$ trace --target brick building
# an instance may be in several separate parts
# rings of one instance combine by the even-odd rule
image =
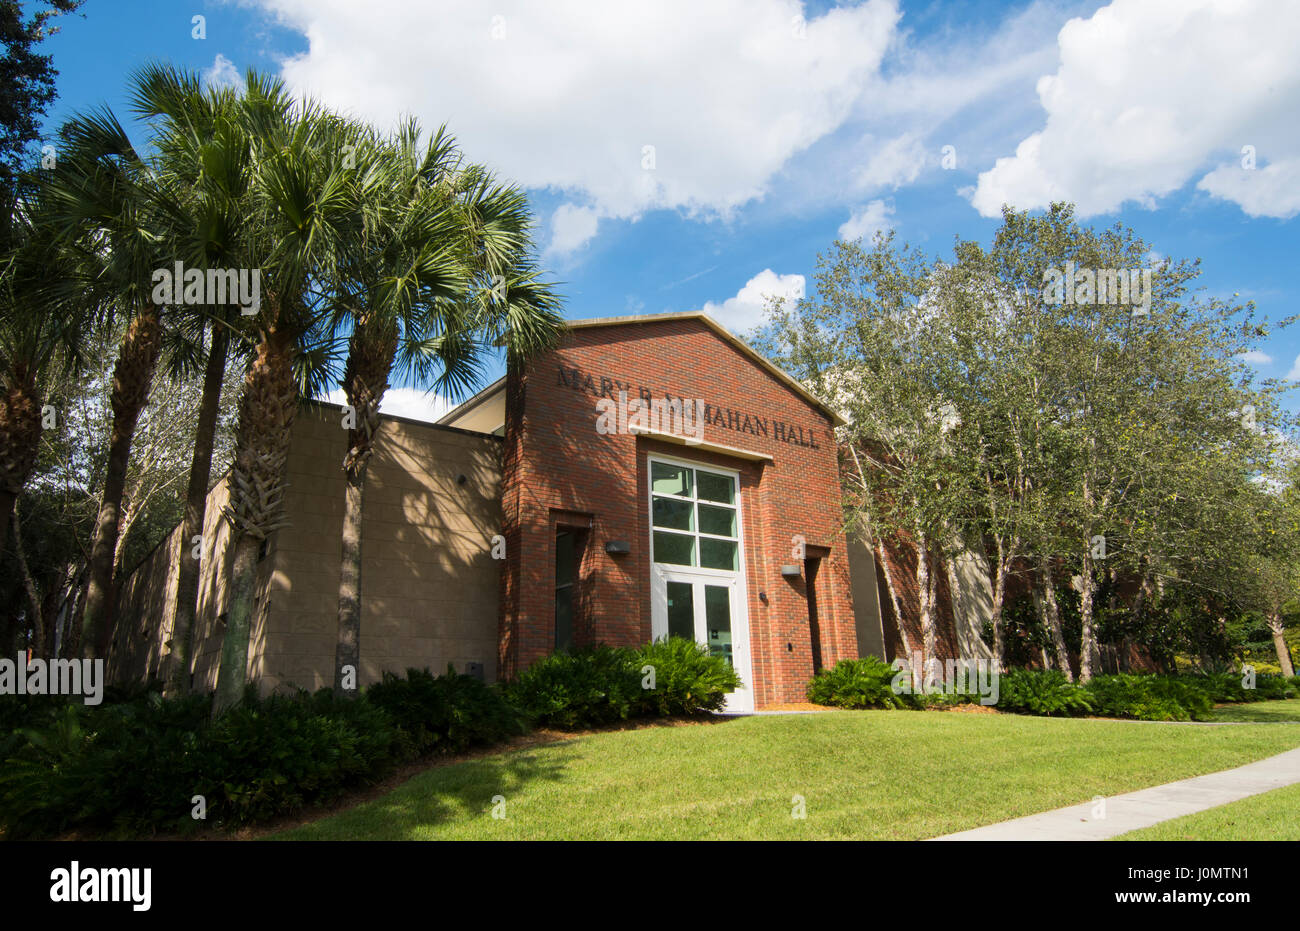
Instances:
[[[732,662],[744,683],[728,704],[739,711],[801,700],[814,670],[866,652],[885,655],[874,562],[863,547],[851,548],[842,531],[837,454],[833,430],[840,416],[704,314],[686,313],[575,321],[559,347],[485,389],[432,425],[384,417],[369,475],[363,524],[362,684],[408,666],[481,671],[486,679],[509,677],[552,651],[593,644],[638,645],[670,633],[692,637]],[[317,689],[332,680],[346,433],[337,407],[316,404],[297,419],[289,463],[285,527],[265,547],[250,655],[250,678],[267,691],[282,683]],[[169,651],[170,599],[181,544],[175,533],[126,581],[111,666],[119,680],[157,675]],[[225,540],[216,507],[226,493],[219,483],[209,503],[213,552],[204,561],[196,634],[195,685],[214,685],[225,604]]]

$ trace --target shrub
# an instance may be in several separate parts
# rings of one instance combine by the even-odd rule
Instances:
[[[383,775],[394,762],[408,755],[409,737],[397,729],[383,710],[363,700],[336,699],[325,689],[314,697],[304,691],[292,696],[275,695],[260,700],[253,696],[221,715],[209,728],[202,745],[203,768],[193,774],[194,792],[207,795],[210,809],[217,798],[218,820],[238,825],[286,814],[306,805],[335,798],[349,785]]]
[[[512,708],[499,691],[470,676],[458,674],[450,666],[445,676],[435,676],[428,670],[408,669],[405,679],[385,671],[381,681],[370,686],[366,692],[366,699],[386,712],[396,725],[409,735],[416,753],[423,754],[433,749],[457,752],[476,745],[491,744],[523,732],[523,723],[518,712]]]
[[[1095,711],[1103,716],[1159,721],[1202,720],[1209,716],[1213,703],[1210,692],[1202,686],[1177,677],[1151,675],[1117,674],[1094,677],[1085,687],[1092,699]]]
[[[1092,699],[1085,689],[1067,680],[1063,673],[1057,670],[1016,669],[1001,675],[999,681],[999,693],[997,705],[1000,710],[1046,716],[1066,716],[1089,713],[1094,710]]]
[[[629,649],[600,646],[567,653],[555,653],[534,663],[506,688],[507,698],[532,724],[570,729],[599,725],[626,719],[634,713],[642,696],[639,654]]]
[[[871,708],[902,708],[920,705],[913,696],[896,694],[891,685],[897,673],[891,665],[872,655],[854,660],[841,660],[833,667],[821,670],[809,683],[806,693],[808,700],[816,704],[856,709]]]
[[[647,665],[654,667],[654,690],[641,689],[635,712],[662,715],[687,715],[720,710],[724,706],[726,695],[743,684],[731,665],[721,657],[711,655],[707,648],[687,638],[673,637],[654,642],[641,649],[638,658],[638,672]]]

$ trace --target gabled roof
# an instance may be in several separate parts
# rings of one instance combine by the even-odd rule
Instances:
[[[811,393],[806,387],[771,362],[703,311],[635,315],[578,320],[568,322],[569,329],[646,324],[693,319],[700,321],[757,365],[762,368],[812,406],[826,415],[836,427],[847,423],[846,419],[837,411]],[[459,426],[488,410],[493,410],[499,405],[504,423],[504,401],[505,379],[501,378],[439,419],[437,424]]]

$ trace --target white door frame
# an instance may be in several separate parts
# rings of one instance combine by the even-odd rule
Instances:
[[[752,712],[754,708],[754,686],[752,674],[752,649],[748,611],[746,556],[744,533],[744,510],[739,471],[675,457],[649,454],[646,467],[647,483],[645,491],[648,511],[652,612],[652,640],[667,635],[666,581],[702,582],[732,587],[732,647],[734,668],[742,681],[742,687],[728,694],[725,709],[729,712]],[[737,528],[738,570],[732,571],[654,563],[653,483],[650,478],[654,461],[728,476],[734,480]],[[696,609],[703,611],[702,600]]]

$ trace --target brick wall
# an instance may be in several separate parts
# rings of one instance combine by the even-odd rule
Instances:
[[[792,555],[795,535],[802,535],[812,555],[823,555],[816,581],[823,663],[858,655],[845,541],[841,528],[836,449],[828,417],[697,318],[573,328],[558,349],[508,377],[503,505],[504,533],[510,549],[502,585],[500,662],[507,675],[552,652],[554,641],[554,535],[557,522],[587,522],[592,530],[580,570],[591,639],[611,645],[638,645],[651,639],[651,570],[647,456],[660,454],[735,470],[740,476],[743,558],[756,706],[803,700],[813,663],[804,577],[783,579],[780,565],[798,562]],[[620,389],[635,397],[644,389],[656,397],[700,398],[710,406],[703,441],[771,455],[771,462],[760,463],[634,435],[602,435],[596,431],[598,397],[617,399]],[[603,549],[609,540],[628,540],[632,551],[624,556],[608,556]]]

